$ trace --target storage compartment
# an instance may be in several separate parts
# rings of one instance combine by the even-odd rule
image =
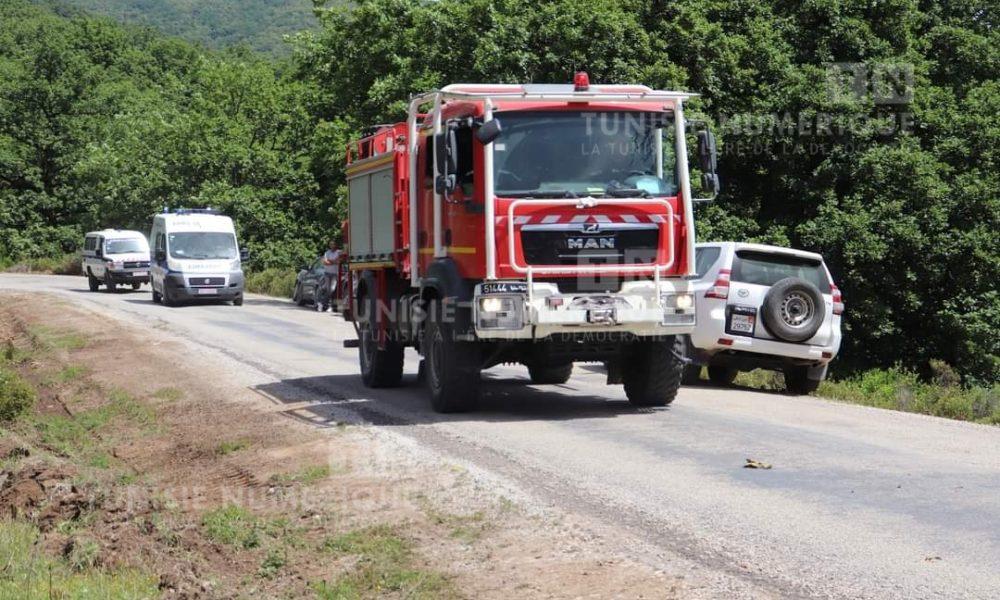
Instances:
[[[348,251],[352,261],[390,260],[395,250],[394,193],[394,171],[391,163],[382,169],[361,173],[349,178],[349,238]]]

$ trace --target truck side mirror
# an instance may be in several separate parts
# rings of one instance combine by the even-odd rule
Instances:
[[[501,123],[498,119],[494,118],[483,123],[478,129],[475,134],[476,138],[481,144],[486,145],[493,142],[501,135],[502,131]]]
[[[706,130],[702,130],[697,133],[698,139],[698,151],[700,167],[703,172],[713,174],[717,172],[717,153],[716,140],[714,134],[710,131]]]
[[[457,170],[457,137],[455,131],[450,128],[435,136],[435,152],[437,159],[437,174],[440,176],[454,175]]]
[[[456,183],[457,161],[457,137],[454,129],[449,128],[435,136],[435,149],[437,172],[435,183],[435,191],[440,194],[448,194],[455,190]]]
[[[103,249],[101,246],[97,246],[95,250],[95,256],[98,258],[103,258],[104,254]]]
[[[166,260],[166,254],[165,250],[161,249],[156,249],[154,257],[157,262],[161,262]]]
[[[241,248],[240,251],[240,259],[241,261],[245,261],[249,260],[251,255],[249,250]]]

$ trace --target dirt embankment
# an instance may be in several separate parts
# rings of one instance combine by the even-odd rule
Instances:
[[[564,519],[526,511],[514,502],[478,487],[465,470],[438,461],[413,458],[416,449],[388,441],[365,426],[334,423],[304,423],[289,417],[293,399],[274,400],[227,381],[224,371],[200,356],[192,365],[187,346],[152,331],[138,331],[55,301],[0,293],[0,336],[6,363],[39,391],[31,413],[1,428],[0,512],[9,519],[26,522],[37,528],[40,549],[71,567],[113,573],[125,569],[146,574],[159,595],[188,598],[270,597],[527,598],[664,598],[677,596],[682,583],[643,566],[606,554],[598,537]]]

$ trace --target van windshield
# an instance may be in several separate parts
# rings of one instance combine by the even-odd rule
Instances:
[[[195,259],[210,260],[233,259],[237,258],[237,249],[235,236],[231,233],[215,232],[181,232],[168,234],[168,246],[171,257],[178,259]]]
[[[105,243],[105,253],[110,254],[143,253],[148,251],[148,247],[144,240],[134,239],[119,239],[115,240],[107,240]]]

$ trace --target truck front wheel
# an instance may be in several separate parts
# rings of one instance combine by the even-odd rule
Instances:
[[[480,390],[481,370],[478,348],[471,344],[458,341],[455,336],[453,326],[442,318],[442,310],[433,304],[430,309],[424,335],[423,346],[426,363],[426,382],[429,389],[433,410],[441,413],[466,412],[475,409],[478,403]]]
[[[683,349],[683,342],[677,343],[678,337],[673,340],[664,342],[648,342],[636,344],[626,362],[623,377],[625,391],[629,401],[633,406],[644,407],[666,406],[674,400],[681,383],[685,365],[679,356]]]
[[[397,342],[390,339],[386,341],[384,348],[380,349],[378,343],[378,331],[377,308],[375,298],[366,296],[363,300],[367,313],[359,318],[359,360],[363,383],[370,388],[394,387],[399,385],[402,377],[404,362],[404,347]]]

